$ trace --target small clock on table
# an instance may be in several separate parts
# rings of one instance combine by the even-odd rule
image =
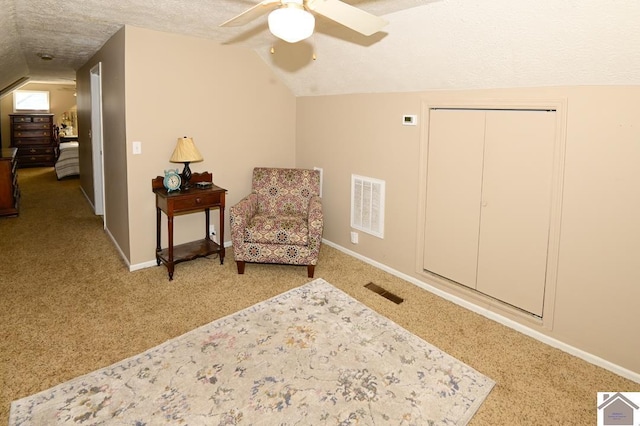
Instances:
[[[180,190],[181,184],[181,178],[179,174],[177,169],[173,170],[165,170],[165,176],[163,180],[163,184],[166,189],[169,192],[173,191]]]

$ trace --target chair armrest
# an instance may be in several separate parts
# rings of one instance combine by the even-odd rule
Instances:
[[[230,208],[229,212],[232,242],[235,251],[241,251],[244,243],[244,239],[245,229],[250,221],[257,211],[258,206],[257,201],[257,194],[251,193]]]

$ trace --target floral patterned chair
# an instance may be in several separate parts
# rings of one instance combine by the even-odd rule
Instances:
[[[320,181],[319,171],[304,169],[264,168],[257,167],[253,170],[252,193],[230,208],[230,219],[233,250],[239,274],[244,274],[245,262],[302,265],[306,265],[309,279],[313,277],[319,254],[323,229],[323,216],[321,200],[319,195]]]

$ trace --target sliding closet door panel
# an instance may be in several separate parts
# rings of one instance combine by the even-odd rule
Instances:
[[[481,111],[459,110],[431,110],[429,118],[429,140],[428,144],[424,263],[424,269],[445,277],[462,284],[475,288],[479,229],[480,196],[482,181],[482,159],[485,113]]]
[[[542,316],[547,259],[550,219],[553,161],[555,137],[556,112],[538,111],[488,111],[486,125],[480,237],[478,260],[477,290],[537,315]]]

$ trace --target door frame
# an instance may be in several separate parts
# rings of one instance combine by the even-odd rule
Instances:
[[[105,207],[104,174],[103,143],[102,97],[102,64],[100,62],[91,68],[90,73],[91,118],[91,132],[90,136],[92,149],[93,179],[94,191],[94,211],[96,215],[102,215],[103,219],[103,227],[106,228],[106,211]]]
[[[449,293],[477,305],[486,307],[490,310],[517,321],[524,321],[535,327],[552,330],[555,304],[559,252],[562,198],[566,139],[567,99],[555,99],[473,98],[462,99],[453,96],[425,98],[421,105],[421,123],[419,165],[416,263],[415,272],[428,282]],[[556,120],[555,149],[553,162],[552,193],[545,294],[542,318],[530,314],[425,270],[424,265],[427,165],[430,110],[439,108],[464,109],[556,110]]]

